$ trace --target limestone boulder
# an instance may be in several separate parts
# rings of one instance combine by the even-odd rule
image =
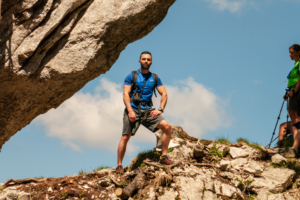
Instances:
[[[254,181],[250,184],[249,189],[258,194],[261,190],[265,190],[274,193],[279,193],[284,191],[292,182],[292,181],[296,174],[295,171],[285,168],[273,168],[272,166],[268,166],[270,167],[265,168],[262,174],[261,173],[261,178],[254,178]]]
[[[158,195],[157,200],[166,200],[175,199],[177,195],[176,193],[177,192],[173,190],[175,189],[171,189],[169,190],[167,189],[163,192],[165,193],[161,196],[159,196]]]
[[[229,152],[232,158],[236,159],[237,158],[242,158],[247,157],[249,156],[249,152],[248,152],[245,150],[241,148],[235,147],[230,147],[230,152]]]
[[[169,159],[173,160],[174,161],[185,160],[189,160],[190,156],[190,152],[191,152],[193,151],[189,148],[185,146],[183,146],[180,148],[173,149],[173,151],[169,153],[168,154]]]
[[[263,167],[257,162],[253,161],[249,161],[244,167],[244,171],[255,175],[257,176],[261,174],[263,171]]]
[[[202,180],[195,178],[195,179],[193,178],[180,176],[178,177],[177,178],[177,185],[179,189],[180,197],[183,200],[198,199],[202,199],[203,196],[204,184]]]
[[[231,166],[231,162],[226,160],[221,160],[220,163],[220,168],[223,172],[224,171],[228,170]]]
[[[3,18],[0,22],[0,129],[0,150],[5,142],[18,131],[28,124],[36,117],[52,108],[56,108],[82,88],[89,81],[108,71],[128,44],[142,38],[152,31],[165,17],[169,8],[176,0],[69,0],[2,0],[1,14]]]
[[[217,200],[217,195],[210,191],[205,191],[203,196],[203,200]]]
[[[284,164],[282,163],[287,163],[287,159],[282,156],[283,155],[277,154],[271,157],[272,163],[279,165]]]

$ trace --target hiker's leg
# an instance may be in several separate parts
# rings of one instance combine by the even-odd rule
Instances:
[[[287,130],[286,132],[287,123],[286,122],[281,124],[279,129],[278,140],[281,141],[283,140],[284,136],[286,136],[286,134]]]
[[[118,159],[117,163],[118,162],[117,166],[122,165],[122,161],[124,157],[126,151],[126,147],[129,140],[131,136],[131,134],[126,134],[128,135],[122,135],[121,139],[118,146]]]
[[[171,132],[171,124],[166,121],[167,120],[162,120],[158,125],[156,128],[161,129],[163,132],[161,139],[162,143],[162,156],[167,155],[167,152],[170,140]]]
[[[300,127],[298,127],[298,128],[293,125],[299,122],[300,122],[300,118],[298,114],[298,111],[290,110],[289,113],[291,117],[293,126],[292,127],[292,132],[294,140],[294,142],[293,146],[296,150],[299,147],[300,143]]]

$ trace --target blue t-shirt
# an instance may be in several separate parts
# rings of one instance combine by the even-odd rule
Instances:
[[[151,77],[147,77],[150,75],[150,71],[148,74],[142,74],[140,70],[137,70],[137,78],[136,80],[138,87],[136,92],[140,94],[143,87],[145,83],[146,79],[148,78],[147,83],[146,83],[145,87],[141,96],[141,101],[146,103],[149,104],[153,101],[151,101],[153,93],[153,92],[155,85],[155,80],[153,74],[151,74]],[[132,72],[125,78],[124,85],[130,85],[132,84],[133,76]],[[157,79],[157,87],[159,87],[163,85],[159,77]],[[133,109],[138,109],[138,105],[133,102],[131,102],[131,105]],[[146,109],[146,106],[141,105],[141,109]],[[134,93],[136,89],[134,85],[133,87],[133,91],[132,95]],[[149,105],[148,108],[151,108]]]

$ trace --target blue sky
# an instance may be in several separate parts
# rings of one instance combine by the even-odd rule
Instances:
[[[140,52],[147,50],[153,53],[153,64],[150,71],[158,74],[170,95],[164,117],[174,125],[179,125],[191,135],[211,140],[224,135],[234,142],[237,137],[247,138],[251,141],[265,145],[269,142],[280,108],[286,84],[286,76],[293,66],[293,61],[289,59],[288,47],[295,43],[299,43],[299,0],[177,0],[162,23],[147,36],[127,46],[111,70],[90,82],[80,91],[57,109],[38,117],[4,144],[0,154],[0,183],[12,178],[16,179],[42,176],[47,177],[56,177],[75,174],[81,169],[88,171],[102,165],[116,166],[117,148],[122,128],[122,114],[124,107],[121,96],[123,80],[128,73],[139,68],[138,60]],[[139,151],[151,149],[155,146],[155,138],[153,134],[142,129],[130,140],[123,164],[126,165]],[[281,122],[286,121],[286,109],[281,116]],[[160,98],[154,99],[157,106]]]

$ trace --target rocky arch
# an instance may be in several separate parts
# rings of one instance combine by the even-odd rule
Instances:
[[[152,31],[165,17],[169,8],[176,0],[2,0],[0,28],[0,150],[5,142],[18,131],[28,124],[37,116],[46,112],[52,108],[56,108],[82,88],[89,81],[108,71],[128,44],[142,38]]]

